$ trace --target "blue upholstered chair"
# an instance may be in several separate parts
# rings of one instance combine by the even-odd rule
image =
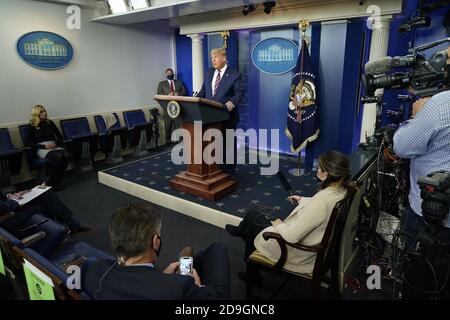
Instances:
[[[80,160],[81,164],[81,170],[83,171],[92,170],[92,166],[93,158],[97,150],[98,134],[91,132],[89,123],[86,117],[82,117],[78,118],[60,120],[60,123],[63,135],[66,140],[66,144],[73,155],[75,160]]]
[[[61,225],[39,214],[35,214],[20,227],[23,227],[22,232],[18,231],[18,233],[26,234],[26,237],[17,237],[2,227],[0,227],[0,248],[5,266],[6,277],[7,275],[17,298],[22,299],[26,299],[26,287],[24,279],[22,279],[22,261],[18,259],[12,248],[16,247],[22,249],[31,248],[44,256],[49,256],[54,253],[57,247],[62,241],[67,234],[68,229]],[[4,221],[13,216],[14,212],[0,216],[0,222]]]
[[[0,128],[0,188],[6,188],[11,186],[11,175],[16,175],[20,173],[21,166],[22,162],[22,155],[23,151],[20,149],[14,148],[11,139],[9,132],[7,128]]]
[[[130,111],[124,111],[123,115],[125,122],[125,124],[129,131],[129,137],[130,145],[134,146],[134,156],[140,156],[148,154],[148,144],[151,138],[152,130],[152,122],[147,122],[143,110],[132,110]]]
[[[109,259],[114,260],[114,257],[84,242],[80,242],[66,247],[56,256],[48,259],[38,253],[34,249],[26,248],[13,247],[13,252],[18,259],[25,259],[49,277],[50,277],[54,285],[54,290],[56,299],[76,299],[88,298],[88,295],[83,292],[83,283],[81,282],[89,265],[99,259]],[[72,288],[68,288],[68,283],[73,283],[69,277],[72,275],[69,268],[71,266],[76,266],[80,268],[80,277],[81,289]]]
[[[116,119],[116,123],[110,128],[107,128],[106,123],[102,115],[95,115],[94,119],[99,135],[101,149],[102,149],[106,156],[107,163],[115,163],[123,161],[123,157],[121,155],[122,148],[126,148],[127,138],[127,128],[121,125],[117,114],[113,113]]]
[[[22,247],[30,247],[46,257],[50,256],[55,252],[58,247],[68,235],[69,228],[55,221],[40,214],[34,214],[20,226],[20,228],[17,232],[17,236],[15,236],[10,233],[4,228],[0,226],[0,234],[7,238],[12,244]]]
[[[29,134],[29,125],[20,125],[19,130],[21,137],[23,143],[25,147],[24,151],[30,170],[39,170],[40,174],[39,173],[40,179],[43,182],[47,180],[47,169],[52,165],[52,161],[49,159],[40,159],[37,155],[35,150],[30,147]]]
[[[42,239],[33,243],[30,247],[44,256],[49,256],[55,252],[60,244],[69,236],[69,229],[65,225],[58,223],[51,219],[39,214],[37,214],[32,216],[22,225],[22,229],[27,229],[31,232],[37,232],[41,231],[45,232],[46,236]]]

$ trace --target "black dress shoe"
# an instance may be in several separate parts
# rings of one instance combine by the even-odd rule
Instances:
[[[49,180],[46,184],[47,186],[51,186],[54,191],[60,191],[62,188],[60,183],[52,181],[53,180]]]
[[[194,252],[192,248],[188,246],[186,247],[185,247],[180,251],[179,256],[180,257],[194,257]]]
[[[239,227],[230,224],[226,224],[228,225],[225,225],[225,229],[231,236],[242,237],[243,237],[241,230]]]
[[[261,288],[262,286],[262,277],[259,273],[259,272],[252,273],[250,277],[246,274],[248,273],[243,271],[242,272],[238,272],[238,277],[245,282],[250,281],[253,285],[253,286],[257,288]]]
[[[80,223],[78,224],[69,230],[72,236],[78,234],[76,235],[83,233],[90,232],[95,230],[98,229],[98,226],[91,226],[84,223]]]
[[[71,244],[71,232],[69,231],[67,231],[67,233],[64,238],[57,247],[57,250],[61,249],[68,245],[70,242]]]

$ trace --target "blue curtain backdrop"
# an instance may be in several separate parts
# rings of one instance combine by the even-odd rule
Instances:
[[[360,80],[370,52],[371,31],[367,27],[365,18],[323,24],[313,23],[311,28],[312,32],[311,56],[317,69],[316,74],[319,80],[320,137],[311,146],[315,157],[326,150],[335,149],[348,153],[355,149],[359,142],[362,117],[362,104],[358,101],[364,93]],[[269,37],[281,37],[293,40],[298,43],[299,34],[297,26],[289,27],[233,31],[229,41],[228,53],[231,66],[237,67],[243,75],[245,94],[240,107],[241,121],[238,126],[242,128],[267,129],[275,128],[280,129],[280,153],[289,153],[290,141],[284,136],[286,105],[286,98],[289,94],[291,72],[280,75],[270,75],[260,72],[251,61],[251,51],[258,42]],[[408,54],[409,42],[416,46],[448,36],[442,24],[447,9],[437,10],[431,14],[432,24],[430,28],[422,28],[406,34],[398,33],[397,28],[416,10],[418,1],[404,1],[404,8],[402,13],[394,16],[391,24],[388,55],[392,56]],[[191,39],[177,33],[176,37],[177,67],[178,78],[184,82],[190,94],[192,93],[192,72]],[[404,121],[387,115],[387,110],[398,111],[401,102],[397,97],[401,90],[385,90],[385,106],[383,107],[382,126]],[[222,39],[218,33],[204,37],[205,68],[210,64],[209,50],[222,44]],[[427,51],[428,55],[436,49]]]
[[[188,95],[192,95],[192,90],[193,86],[192,79],[192,46],[191,39],[184,35],[180,35],[178,30],[176,30],[176,73],[177,79],[181,80],[184,84],[188,92]]]

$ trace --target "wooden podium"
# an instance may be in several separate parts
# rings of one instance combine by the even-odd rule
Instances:
[[[185,150],[188,163],[188,170],[179,173],[170,182],[170,186],[174,189],[211,200],[216,200],[232,192],[236,189],[236,182],[230,178],[231,176],[222,171],[219,164],[206,164],[203,158],[203,151],[210,142],[208,141],[203,141],[203,133],[210,128],[221,129],[221,122],[229,119],[229,114],[226,108],[223,104],[211,100],[195,97],[156,95],[154,97],[170,116],[176,116],[178,112],[183,124],[183,129],[189,132],[190,136],[183,136],[183,141],[190,139],[190,151],[188,145]],[[199,139],[195,140],[194,131],[194,121],[201,121],[201,146],[198,146]],[[194,157],[196,150],[202,154],[196,156],[201,159],[201,164],[194,164]]]

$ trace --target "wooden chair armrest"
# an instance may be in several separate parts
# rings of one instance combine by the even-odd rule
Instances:
[[[323,249],[323,246],[319,244],[315,245],[309,246],[299,243],[288,243],[286,244],[297,249],[309,252],[318,252]]]
[[[280,258],[279,259],[273,267],[276,270],[281,270],[285,264],[287,259],[287,248],[286,243],[287,243],[282,237],[280,234],[272,232],[264,232],[262,236],[263,236],[264,240],[275,239],[277,242],[280,248],[281,252]]]
[[[271,232],[264,232],[262,236],[263,236],[264,240],[266,240],[266,241],[270,239],[280,239],[284,242],[286,242],[279,233]]]
[[[40,231],[27,237],[21,240],[22,244],[27,247],[39,240],[45,237],[46,235],[47,234],[43,231]]]
[[[272,232],[264,232],[263,235],[264,240],[275,239],[279,242],[280,241],[284,244],[282,245],[287,245],[295,248],[301,250],[311,252],[317,252],[324,248],[319,244],[311,246],[309,246],[299,243],[291,243],[286,241],[280,234]]]
[[[1,223],[9,219],[15,215],[15,213],[13,212],[9,212],[9,213],[1,215],[0,218],[0,223]]]
[[[87,260],[88,259],[84,256],[81,256],[71,261],[69,261],[63,264],[60,268],[61,269],[66,273],[68,273],[68,268],[73,265],[78,266],[80,269],[83,265]]]

